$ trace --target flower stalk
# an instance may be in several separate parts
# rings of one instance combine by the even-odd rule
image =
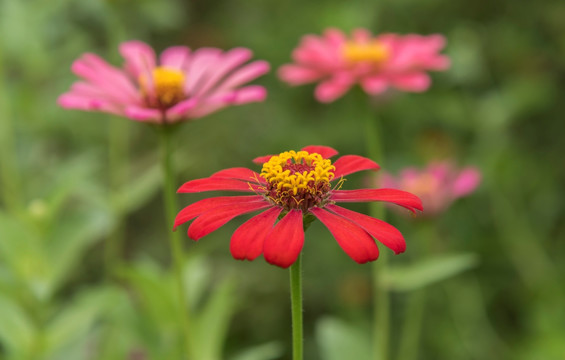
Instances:
[[[164,177],[164,203],[166,215],[166,221],[171,250],[171,255],[175,276],[179,306],[181,324],[186,358],[190,355],[190,336],[189,305],[184,289],[183,268],[185,257],[181,238],[179,233],[170,230],[169,226],[173,225],[177,210],[177,204],[175,194],[175,174],[172,159],[172,146],[171,142],[174,132],[174,128],[170,126],[163,126],[158,128],[161,136],[162,158],[162,169]]]
[[[290,285],[291,301],[292,325],[293,360],[303,360],[303,323],[302,290],[302,281],[301,258],[300,254],[297,259],[290,268]]]

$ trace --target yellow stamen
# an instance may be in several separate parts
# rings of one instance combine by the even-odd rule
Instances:
[[[276,187],[278,191],[295,195],[300,191],[305,192],[314,193],[321,183],[326,184],[330,182],[334,177],[335,166],[331,165],[331,160],[323,158],[320,154],[303,151],[296,152],[291,150],[272,157],[269,161],[264,164],[260,176]]]
[[[156,67],[152,72],[153,92],[155,95],[155,99],[149,99],[151,100],[157,102],[150,105],[154,106],[168,108],[183,100],[186,96],[184,90],[185,76],[183,72],[175,69],[164,67]],[[139,80],[142,92],[146,95],[148,93],[147,89],[148,85],[145,76],[141,75]]]
[[[383,45],[375,41],[368,43],[358,43],[350,41],[344,44],[343,49],[343,55],[345,59],[349,62],[369,62],[378,63],[383,61],[387,59],[389,55],[388,49]]]

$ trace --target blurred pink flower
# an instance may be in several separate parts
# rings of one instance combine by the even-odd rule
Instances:
[[[370,95],[379,95],[391,87],[404,91],[419,92],[427,90],[432,82],[426,70],[446,70],[451,63],[446,56],[438,53],[445,45],[445,38],[438,34],[427,36],[412,34],[403,36],[396,34],[383,34],[375,37],[366,29],[355,29],[349,38],[340,30],[331,28],[325,31],[323,36],[309,35],[304,36],[300,44],[292,53],[294,63],[281,66],[278,71],[279,77],[291,85],[298,85],[320,81],[315,90],[315,97],[321,102],[331,102],[340,97],[357,83]]]
[[[263,101],[266,97],[265,87],[255,85],[243,86],[249,82],[269,71],[269,64],[264,61],[257,61],[244,65],[252,56],[252,52],[245,48],[235,48],[225,52],[216,48],[201,48],[194,51],[184,46],[177,46],[168,48],[162,52],[158,60],[154,51],[150,46],[140,41],[129,41],[121,44],[119,50],[125,61],[123,68],[114,67],[95,54],[85,53],[72,64],[71,71],[84,80],[73,84],[70,91],[60,96],[57,103],[64,108],[91,111],[101,111],[127,117],[138,121],[165,124],[204,116],[227,106]]]
[[[402,190],[413,193],[420,197],[426,210],[425,215],[432,216],[436,215],[446,210],[455,199],[465,196],[473,192],[477,188],[481,181],[481,173],[477,168],[471,167],[467,167],[460,170],[448,161],[430,163],[427,168],[420,170],[413,168],[407,168],[401,171],[400,175],[396,178],[386,173],[382,173],[380,178],[378,186]]]

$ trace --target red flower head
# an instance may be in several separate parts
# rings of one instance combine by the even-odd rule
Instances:
[[[292,85],[299,85],[314,82],[319,82],[315,90],[315,98],[321,102],[331,102],[342,96],[355,84],[359,84],[365,92],[371,95],[378,95],[390,88],[411,92],[422,92],[430,88],[431,80],[426,71],[432,70],[439,71],[449,68],[449,59],[438,52],[445,46],[444,36],[437,34],[425,36],[415,34],[403,35],[389,33],[373,36],[367,29],[356,29],[348,36],[338,29],[330,28],[325,31],[323,36],[307,35],[303,37],[300,44],[292,53],[294,63],[281,66],[278,71],[279,77],[284,81]]]
[[[236,48],[225,52],[215,48],[202,48],[194,51],[184,46],[171,47],[162,52],[158,60],[153,49],[148,45],[140,41],[129,41],[120,44],[120,52],[125,60],[123,68],[116,68],[94,54],[88,53],[83,55],[73,63],[71,70],[84,80],[72,85],[71,90],[59,97],[58,102],[63,108],[91,111],[101,111],[123,116],[138,121],[163,124],[201,117],[228,106],[260,101],[266,99],[266,90],[261,86],[245,84],[266,73],[269,69],[269,64],[264,61],[257,61],[244,65],[252,56],[252,52],[245,48]]]
[[[294,263],[302,249],[304,241],[304,222],[316,218],[326,226],[346,253],[359,264],[378,259],[379,251],[373,237],[398,254],[405,251],[406,244],[402,235],[396,228],[378,219],[337,206],[337,202],[357,202],[382,201],[394,203],[412,211],[423,210],[419,197],[407,192],[393,189],[373,189],[343,190],[339,189],[345,175],[364,170],[376,170],[380,167],[370,159],[355,155],[344,155],[332,164],[330,158],[337,154],[337,150],[324,146],[308,146],[299,151],[289,151],[276,155],[261,157],[253,161],[264,165],[260,174],[246,168],[231,168],[220,171],[207,178],[189,181],[179,188],[178,193],[190,193],[220,190],[229,190],[255,193],[247,196],[225,196],[204,199],[192,204],[180,211],[175,220],[174,228],[195,218],[188,230],[188,236],[195,241],[214,231],[237,216],[259,210],[265,210],[244,223],[232,235],[230,248],[233,258],[253,260],[262,253],[269,263],[285,268]]]

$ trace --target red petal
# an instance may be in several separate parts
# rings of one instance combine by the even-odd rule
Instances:
[[[303,220],[302,212],[298,210],[291,210],[287,215],[276,224],[267,238],[265,239],[263,252],[265,260],[272,264],[283,268],[287,268],[295,262],[302,249],[304,241]]]
[[[235,205],[229,205],[214,209],[202,214],[194,220],[188,229],[188,236],[194,240],[198,240],[219,228],[235,217],[246,213],[273,206],[264,200],[259,202],[254,202]]]
[[[240,226],[234,233],[231,238],[230,247],[231,254],[235,259],[244,260],[244,259],[253,260],[263,252],[264,241],[271,231],[276,220],[282,210],[279,208],[271,208],[253,217]]]
[[[201,200],[190,205],[181,210],[177,215],[175,219],[174,226],[175,228],[180,225],[190,220],[203,213],[215,208],[230,205],[236,205],[256,201],[263,201],[263,197],[256,195],[252,195],[248,196],[230,196],[209,198]]]
[[[220,178],[205,178],[201,179],[197,179],[187,182],[180,187],[177,191],[177,193],[193,193],[197,192],[221,190],[244,191],[253,192],[257,190],[257,186],[254,186],[249,182],[242,181],[234,179]]]
[[[311,145],[303,148],[300,150],[306,151],[310,153],[316,153],[320,154],[323,158],[328,159],[338,154],[338,153],[339,152],[332,148],[327,146],[315,145]]]
[[[367,170],[377,170],[381,167],[377,163],[367,158],[361,156],[355,155],[344,155],[338,159],[333,165],[334,165],[336,169],[334,172],[334,180],[341,178],[343,176],[360,171]]]
[[[265,156],[258,157],[254,159],[253,158],[253,162],[257,164],[262,164],[268,162],[273,155],[267,155]]]
[[[406,208],[414,213],[418,210],[423,211],[422,202],[417,196],[411,193],[400,190],[392,189],[361,189],[357,190],[338,190],[334,191],[330,198],[332,200],[338,202],[357,202],[380,201],[390,202]]]
[[[334,205],[330,205],[325,208],[353,222],[358,225],[384,245],[392,250],[397,254],[404,252],[406,249],[406,243],[400,231],[393,226],[381,220],[353,211]]]
[[[337,241],[341,248],[355,261],[360,264],[376,260],[379,255],[379,250],[373,238],[364,230],[356,224],[342,217],[329,212],[320,208],[311,208],[310,212],[326,226]]]
[[[231,168],[222,170],[217,172],[210,176],[210,178],[220,178],[237,179],[245,181],[258,182],[265,182],[263,178],[260,177],[258,173],[250,169],[241,167]]]

